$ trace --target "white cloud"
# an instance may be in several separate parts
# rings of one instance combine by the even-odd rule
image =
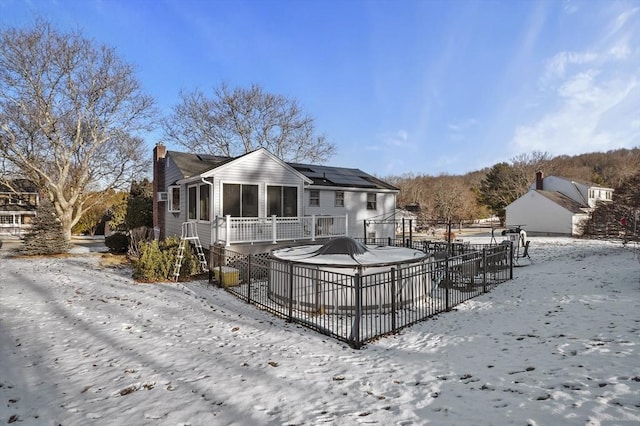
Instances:
[[[409,133],[405,130],[401,129],[394,132],[386,133],[380,135],[379,137],[383,142],[386,147],[399,148],[397,147],[405,148],[413,145],[409,142]]]
[[[536,110],[542,111],[540,116],[516,127],[511,146],[515,154],[537,150],[557,155],[575,155],[580,153],[638,146],[640,139],[640,130],[637,125],[640,108],[640,50],[632,48],[639,35],[638,26],[631,23],[636,20],[640,8],[634,8],[616,16],[592,45],[581,50],[557,52],[546,61],[539,80],[541,92],[539,99],[543,100]]]
[[[625,27],[627,23],[635,15],[640,11],[640,8],[634,8],[623,12],[617,16],[617,17],[609,26],[608,37],[612,37]]]
[[[552,79],[560,78],[564,77],[568,67],[571,65],[579,65],[591,63],[597,60],[598,56],[592,52],[578,53],[580,52],[559,52],[547,61],[544,74],[543,73],[542,82],[547,82]]]
[[[585,152],[604,151],[624,147],[630,148],[638,145],[639,129],[631,125],[632,121],[633,111],[640,111],[640,86],[638,80],[634,77],[626,80],[596,81],[597,74],[583,73],[568,81],[559,89],[560,103],[556,109],[543,117],[535,124],[528,126],[521,126],[516,129],[513,142],[517,152],[529,152],[535,150],[549,152],[554,155],[573,155]]]
[[[610,48],[608,52],[611,57],[615,60],[623,60],[629,58],[632,52],[631,48],[629,46],[629,41],[626,37],[621,40]]]
[[[572,14],[576,13],[579,9],[579,6],[575,3],[570,0],[565,0],[563,6],[564,11],[568,14]]]

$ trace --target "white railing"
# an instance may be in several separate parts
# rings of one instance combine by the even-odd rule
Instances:
[[[318,238],[324,238],[348,235],[348,216],[313,216],[299,217],[279,217],[275,216],[254,218],[241,218],[228,216],[216,218],[213,223],[213,233],[217,242],[223,243],[227,246],[238,243],[270,242],[275,244],[280,241],[294,241],[307,240],[314,241]]]

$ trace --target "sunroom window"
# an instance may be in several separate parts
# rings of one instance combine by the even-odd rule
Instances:
[[[297,187],[281,186],[267,186],[267,215],[270,216],[274,215],[281,217],[293,217],[297,216]]]

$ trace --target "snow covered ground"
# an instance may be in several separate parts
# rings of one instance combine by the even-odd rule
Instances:
[[[130,269],[101,266],[102,253],[81,253],[69,257],[26,259],[7,257],[6,248],[0,254],[0,423],[23,425],[315,425],[319,424],[444,425],[636,425],[640,423],[640,256],[636,248],[605,242],[533,237],[530,253],[536,263],[515,270],[515,279],[447,313],[370,344],[360,351],[255,309],[203,281],[184,284],[137,284],[131,279]]]

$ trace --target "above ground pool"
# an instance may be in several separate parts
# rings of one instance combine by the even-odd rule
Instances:
[[[355,276],[359,273],[361,290],[360,295],[362,313],[380,312],[387,313],[393,303],[398,308],[421,302],[431,293],[431,283],[429,271],[429,255],[419,250],[401,247],[377,246],[367,246],[349,237],[338,237],[322,245],[307,245],[275,250],[271,252],[268,296],[277,303],[289,305],[295,309],[311,312],[326,313],[352,313],[356,309]]]

